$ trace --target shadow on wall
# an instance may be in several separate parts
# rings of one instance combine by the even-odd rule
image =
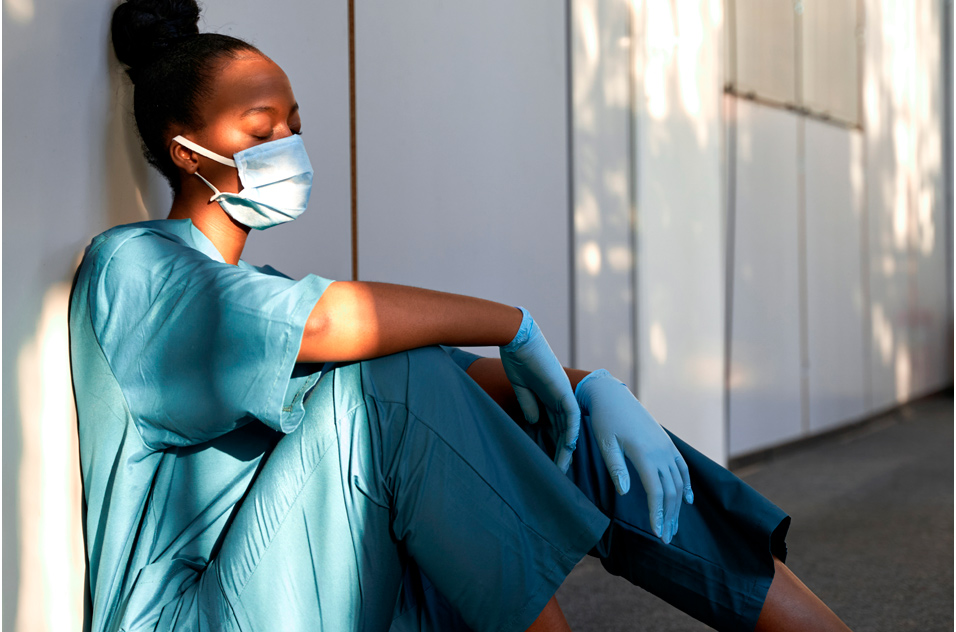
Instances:
[[[16,371],[20,448],[17,470],[15,535],[19,559],[15,609],[9,604],[16,631],[31,632],[82,630],[85,563],[81,522],[81,490],[75,408],[70,377],[67,312],[71,281],[83,253],[77,252],[71,266],[44,290],[35,319],[35,329],[17,343]],[[168,185],[144,160],[132,115],[132,86],[112,53],[111,45],[107,38],[109,107],[102,120],[104,134],[101,155],[103,166],[102,192],[92,192],[102,200],[102,207],[84,209],[91,234],[77,237],[84,246],[94,234],[116,225],[165,216],[171,200]],[[86,169],[84,161],[69,161],[68,168]],[[41,266],[50,264],[49,257],[42,256]]]
[[[952,323],[948,322],[945,227],[944,214],[953,211],[944,207],[942,163],[942,95],[939,77],[930,71],[941,64],[940,42],[933,34],[941,16],[930,13],[941,9],[922,2],[915,8],[874,2],[868,21],[880,35],[867,37],[872,46],[864,88],[867,138],[867,164],[870,258],[869,262],[872,388],[871,409],[882,408],[936,389],[952,379]]]
[[[702,0],[695,2],[644,2],[643,31],[638,35],[643,44],[643,64],[638,64],[637,83],[641,88],[635,146],[637,181],[637,340],[641,396],[654,406],[659,420],[677,434],[694,438],[695,447],[720,463],[726,460],[723,406],[724,341],[725,311],[722,226],[720,40],[724,21],[721,2]]]
[[[704,1],[680,3],[636,3],[623,7],[584,3],[575,4],[574,129],[576,280],[577,307],[583,323],[602,322],[601,331],[590,332],[585,325],[577,330],[578,363],[614,363],[622,368],[636,365],[635,349],[641,349],[643,377],[633,382],[635,388],[663,375],[649,391],[675,394],[680,386],[712,392],[722,384],[722,343],[720,326],[712,318],[721,314],[719,246],[712,231],[719,229],[720,213],[718,198],[719,96],[713,32],[722,26],[721,3]],[[631,311],[640,310],[635,329]],[[706,305],[709,309],[687,309],[688,305]],[[701,270],[715,272],[702,277]]]
[[[574,363],[582,366],[603,365],[634,388],[632,209],[632,167],[629,154],[632,108],[631,84],[633,36],[634,6],[614,5],[580,2],[573,4],[572,35],[573,195],[573,214],[575,249],[575,308],[583,322],[576,327]]]

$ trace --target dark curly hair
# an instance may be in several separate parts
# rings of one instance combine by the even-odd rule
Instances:
[[[134,115],[146,159],[166,177],[175,192],[179,190],[179,173],[168,154],[167,137],[171,126],[177,124],[193,129],[203,126],[197,103],[211,93],[211,81],[216,71],[224,63],[245,53],[262,54],[257,48],[239,38],[213,33],[199,33],[198,24],[200,9],[195,0],[128,0],[117,7],[112,16],[111,31],[113,47],[117,57],[127,68],[127,73],[134,85]]]

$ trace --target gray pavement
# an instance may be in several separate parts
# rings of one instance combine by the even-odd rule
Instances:
[[[944,631],[954,629],[954,487],[954,414],[952,392],[911,403],[846,432],[810,446],[798,446],[765,460],[734,470],[739,476],[790,514],[794,520],[788,536],[788,566],[856,632]],[[665,632],[710,629],[623,579],[609,576],[594,558],[586,558],[576,567],[558,592],[559,602],[575,632],[608,632],[642,630]]]

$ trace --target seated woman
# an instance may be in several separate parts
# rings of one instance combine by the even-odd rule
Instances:
[[[604,371],[562,370],[528,311],[477,299],[385,284],[334,282],[310,275],[298,281],[239,259],[250,231],[291,220],[306,209],[313,172],[300,137],[299,109],[284,71],[257,49],[236,38],[197,32],[198,8],[192,0],[131,0],[115,9],[113,44],[135,85],[134,108],[147,159],[167,177],[175,193],[168,219],[116,227],[93,239],[77,274],[70,307],[71,359],[78,412],[93,630],[493,630],[568,629],[552,595],[576,562],[589,551],[608,568],[718,629],[847,629],[783,565],[788,516],[733,476],[663,430],[620,382]],[[499,361],[439,345],[498,345]]]

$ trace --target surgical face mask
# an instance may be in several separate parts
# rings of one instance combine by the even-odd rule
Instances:
[[[314,173],[300,135],[293,135],[288,137],[260,144],[234,154],[234,160],[224,157],[180,136],[176,136],[173,140],[205,157],[225,165],[237,168],[243,188],[239,193],[221,192],[200,174],[195,173],[214,193],[209,202],[216,201],[228,215],[243,225],[257,229],[263,229],[293,220],[306,209]]]

